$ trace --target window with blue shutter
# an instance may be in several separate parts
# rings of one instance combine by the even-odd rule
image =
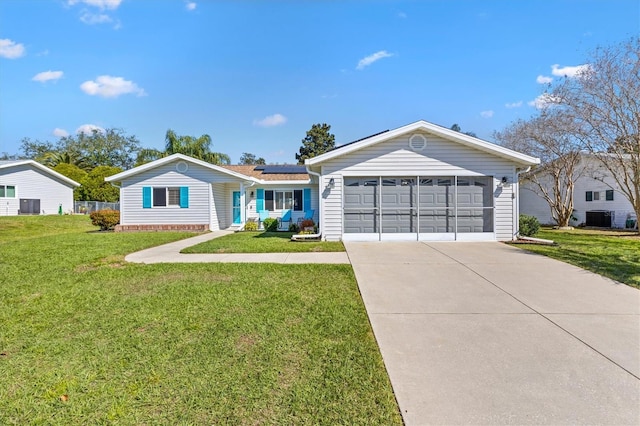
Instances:
[[[259,211],[264,210],[264,189],[257,189],[256,194],[257,192],[256,207],[256,211]]]
[[[151,196],[152,192],[152,188],[150,187],[143,187],[142,190],[142,194],[143,202],[142,200],[143,206],[143,208],[151,208],[152,204],[152,198]]]
[[[189,188],[187,187],[180,187],[180,208],[188,208],[189,206]]]
[[[303,202],[304,208],[303,206],[304,211],[308,211],[311,210],[311,190],[310,188],[307,188],[303,189]]]

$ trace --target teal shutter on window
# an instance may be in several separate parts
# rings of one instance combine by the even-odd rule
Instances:
[[[150,187],[144,187],[142,188],[143,208],[151,208],[152,204],[152,188]]]
[[[259,211],[264,210],[264,189],[257,189],[256,194],[257,192],[256,207],[256,211]]]
[[[189,188],[187,187],[180,187],[180,208],[188,208],[189,206]]]
[[[311,210],[311,189],[306,187],[303,191],[303,206],[304,211],[308,211]]]

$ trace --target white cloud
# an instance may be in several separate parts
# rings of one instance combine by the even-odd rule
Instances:
[[[285,124],[287,119],[284,115],[277,113],[266,117],[260,120],[254,120],[253,123],[254,125],[262,127],[272,127]]]
[[[493,117],[494,113],[494,111],[492,110],[485,110],[487,111],[483,111],[479,114],[484,118],[489,118]]]
[[[55,128],[52,133],[54,136],[59,137],[65,137],[69,136],[69,133],[64,129],[59,128]]]
[[[565,76],[571,78],[579,76],[582,73],[590,69],[590,65],[586,64],[575,66],[569,66],[561,67],[557,64],[551,65],[552,71],[552,75],[557,76],[563,77]]]
[[[356,67],[357,70],[361,70],[375,62],[381,59],[394,56],[393,54],[389,53],[385,50],[377,52],[362,59],[358,63]]]
[[[80,20],[84,23],[88,25],[102,24],[107,23],[112,23],[112,18],[105,14],[97,14],[86,11],[80,16]]]
[[[68,0],[68,4],[73,6],[74,5],[80,3],[99,8],[102,10],[107,9],[114,10],[118,8],[122,1],[123,0]]]
[[[548,107],[556,103],[557,103],[558,99],[548,93],[543,93],[537,97],[533,100],[527,103],[532,106],[538,109],[543,109]]]
[[[101,133],[105,133],[105,129],[101,127],[94,124],[85,124],[83,125],[82,125],[76,129],[76,133],[79,134],[83,133],[89,135],[91,135],[94,130],[96,130]]]
[[[105,75],[101,76],[98,76],[95,81],[92,80],[86,81],[79,86],[86,94],[101,96],[106,98],[117,97],[124,94],[134,94],[137,96],[145,96],[146,94],[144,90],[136,85],[134,82],[125,80],[121,77],[116,77]]]
[[[9,59],[15,59],[20,57],[25,54],[25,49],[23,44],[15,42],[9,39],[0,39],[0,56]]]
[[[510,103],[506,103],[505,106],[505,107],[510,109],[513,108],[518,108],[522,106],[523,105],[523,101],[520,100],[520,101]]]
[[[536,82],[540,84],[548,84],[552,82],[554,78],[550,77],[541,75],[538,75],[537,79],[536,77]]]
[[[197,3],[189,1],[190,2],[187,2],[185,7],[186,7],[187,10],[192,11],[196,9],[197,5]]]
[[[44,82],[42,83],[53,80],[57,80],[63,77],[63,71],[54,71],[48,70],[50,71],[41,72],[35,75],[32,79],[33,81]]]
[[[401,11],[397,13],[397,16],[400,18],[405,19],[407,18],[407,14],[404,12]]]

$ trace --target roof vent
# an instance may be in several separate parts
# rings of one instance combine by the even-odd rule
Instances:
[[[425,137],[423,135],[419,134],[413,134],[409,139],[409,147],[414,151],[421,151],[425,149],[426,147],[427,141]]]
[[[176,171],[183,173],[187,171],[188,169],[188,165],[186,162],[182,161],[181,161],[176,164]]]

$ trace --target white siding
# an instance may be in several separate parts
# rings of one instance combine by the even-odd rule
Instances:
[[[325,238],[329,240],[341,239],[342,233],[342,176],[494,176],[495,235],[498,240],[512,240],[515,230],[514,217],[515,205],[512,196],[516,185],[510,184],[497,186],[503,175],[512,184],[515,178],[515,163],[500,157],[431,135],[423,134],[427,139],[427,146],[423,151],[415,152],[409,148],[409,138],[412,133],[362,149],[322,163],[323,188],[332,176],[335,180],[335,187],[328,193],[323,193],[324,213],[322,229]]]
[[[605,191],[611,188],[601,181],[588,177],[583,176],[576,180],[574,191],[574,216],[576,219],[571,222],[573,226],[586,223],[586,211],[611,211],[615,213],[612,219],[612,226],[616,228],[624,228],[627,216],[634,213],[633,207],[623,193],[618,190],[614,190],[614,201],[606,201],[605,195]],[[521,213],[536,217],[541,224],[556,224],[552,218],[550,208],[546,200],[531,189],[521,190]],[[586,191],[600,192],[600,200],[586,201]],[[523,183],[523,187],[531,188],[535,187],[530,183]]]
[[[58,214],[60,203],[64,212],[72,212],[74,207],[73,202],[73,187],[67,183],[63,182],[28,164],[24,164],[0,169],[0,185],[11,185],[16,187],[16,198],[0,198],[0,216],[13,215],[18,215],[19,199],[40,199],[40,209],[42,214]]]
[[[210,228],[212,231],[217,230],[225,229],[229,226],[228,223],[227,216],[228,203],[227,201],[225,184],[211,184],[212,190],[212,204],[213,208],[211,210],[211,224]]]
[[[125,207],[121,210],[121,224],[126,225],[151,224],[208,224],[211,228],[212,209],[210,205],[211,193],[211,183],[221,183],[234,181],[239,184],[239,180],[223,173],[219,173],[195,164],[189,164],[188,171],[181,173],[176,171],[176,162],[172,162],[138,174],[122,181],[121,206]],[[162,207],[142,208],[142,187],[177,187],[185,186],[189,187],[189,208],[169,207]]]
[[[575,226],[586,222],[586,211],[602,210],[615,212],[612,221],[612,226],[618,228],[624,228],[628,214],[634,214],[632,205],[620,190],[608,171],[598,166],[596,160],[584,157],[581,166],[588,168],[576,180],[574,185],[574,215],[576,219],[570,223]],[[539,195],[535,185],[530,182],[523,182],[520,200],[521,213],[536,217],[543,224],[556,224],[551,215],[551,210],[544,198]],[[600,200],[586,201],[586,191],[600,192]],[[614,189],[614,201],[606,201],[605,190]],[[594,179],[592,175],[594,168],[600,177],[605,176],[601,179]],[[551,186],[551,181],[547,179],[549,189]]]

